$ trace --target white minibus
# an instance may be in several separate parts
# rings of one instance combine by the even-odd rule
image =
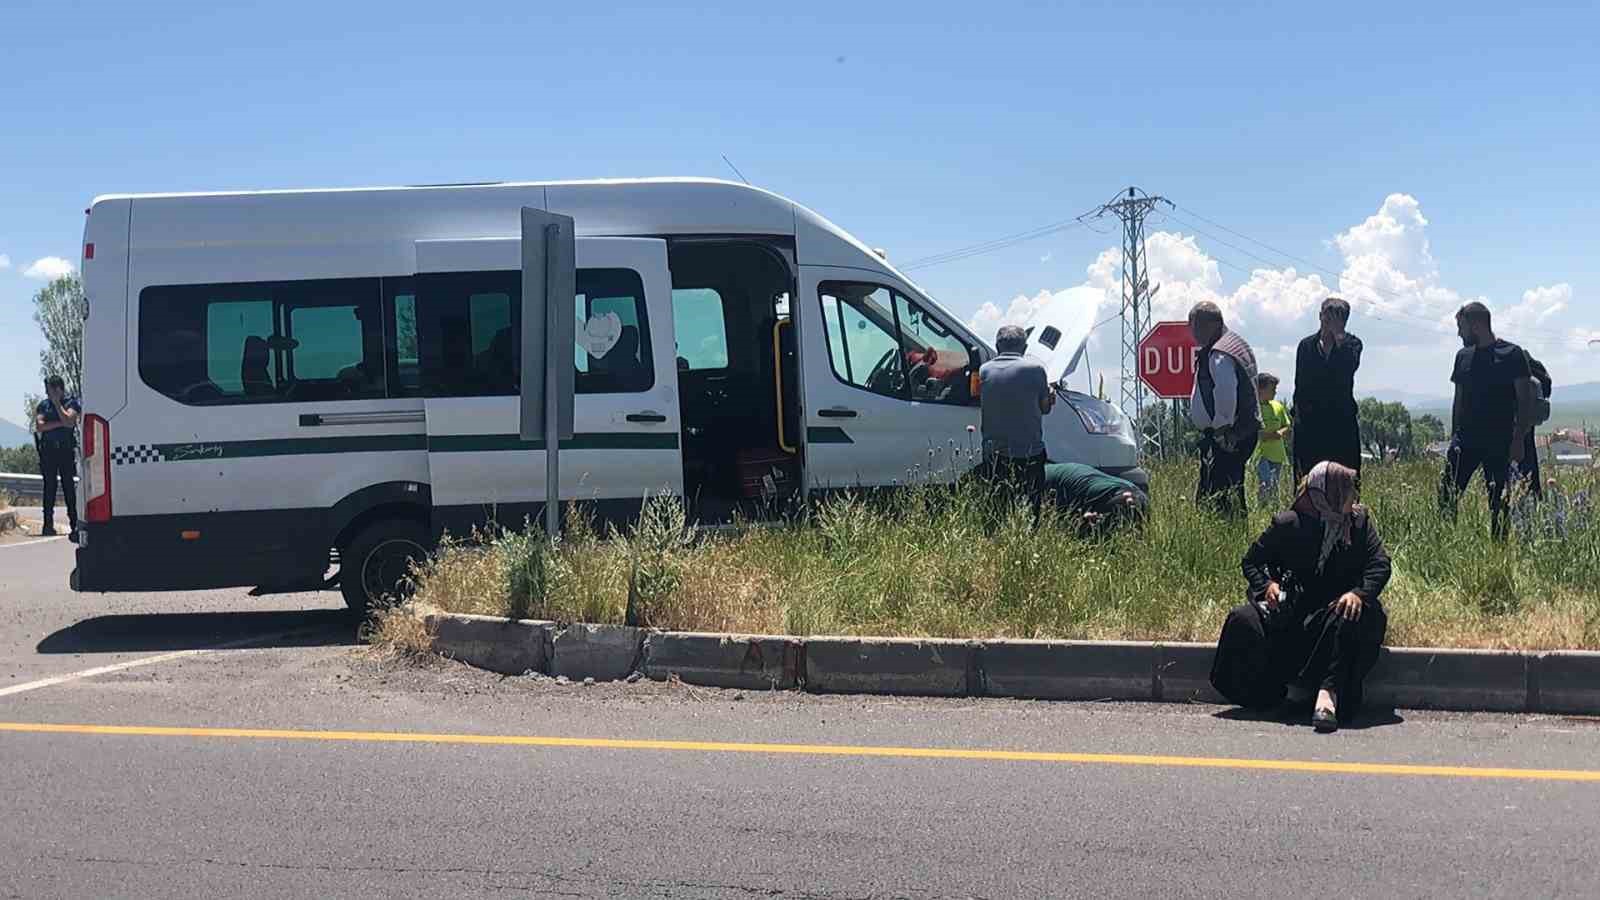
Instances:
[[[561,444],[559,493],[608,519],[626,519],[649,494],[682,495],[698,521],[712,523],[781,510],[827,490],[888,487],[919,478],[951,478],[973,464],[976,368],[993,353],[986,343],[866,245],[794,201],[748,186],[703,178],[99,197],[89,209],[81,258],[87,305],[83,350],[82,529],[72,584],[83,592],[255,587],[264,593],[340,587],[352,609],[394,589],[410,560],[447,533],[538,519],[545,478],[544,443],[520,438],[521,208],[572,216],[576,233],[574,436]],[[1071,392],[1046,421],[1051,457],[1091,464],[1144,485],[1128,423],[1103,401]]]

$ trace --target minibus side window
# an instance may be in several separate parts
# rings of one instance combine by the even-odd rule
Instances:
[[[384,329],[379,314],[378,279],[327,279],[319,280],[146,287],[139,294],[138,368],[143,382],[166,396],[189,405],[224,405],[379,398],[386,394],[383,366]]]
[[[677,368],[681,371],[693,371],[725,369],[729,366],[729,350],[723,300],[719,292],[712,288],[682,288],[673,290],[672,298],[677,360]]]
[[[582,269],[577,272],[575,339],[576,393],[635,393],[651,390],[655,382],[651,337],[642,280],[636,272],[626,269]]]
[[[427,397],[512,396],[518,392],[520,383],[521,273],[517,271],[480,271],[416,275],[414,295],[398,293],[412,285],[399,285],[391,292],[396,339],[390,350],[404,391],[408,330],[414,333],[417,391]],[[654,383],[650,338],[642,282],[637,273],[627,269],[582,269],[577,272],[575,307],[575,393],[615,393],[648,391]]]
[[[910,395],[912,400],[957,405],[976,405],[978,401],[971,388],[977,359],[976,349],[962,340],[955,332],[916,303],[897,292],[895,298],[902,350],[906,360]]]
[[[903,355],[900,349],[892,291],[885,287],[870,284],[827,282],[820,286],[820,300],[831,364],[836,377],[844,383],[887,396],[904,399],[908,397]]]

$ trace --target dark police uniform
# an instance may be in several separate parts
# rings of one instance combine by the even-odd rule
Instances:
[[[53,531],[53,520],[58,480],[65,499],[70,529],[75,532],[78,527],[75,484],[76,466],[76,429],[58,428],[38,434],[41,475],[43,479],[43,521],[46,532]],[[36,415],[41,416],[48,422],[62,422],[61,411],[53,401],[47,398],[36,407]],[[60,407],[81,413],[81,406],[75,398],[65,397]]]

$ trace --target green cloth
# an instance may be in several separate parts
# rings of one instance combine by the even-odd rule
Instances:
[[[1140,493],[1137,486],[1127,480],[1110,475],[1092,466],[1073,463],[1050,463],[1045,465],[1045,490],[1047,494],[1054,494],[1056,503],[1061,506],[1086,512],[1106,512],[1115,497],[1126,491],[1132,491],[1138,497]]]
[[[1276,432],[1290,425],[1289,415],[1282,401],[1273,400],[1261,405],[1262,433],[1255,456],[1259,459],[1263,459],[1283,465],[1287,465],[1288,459],[1284,440],[1276,436]]]

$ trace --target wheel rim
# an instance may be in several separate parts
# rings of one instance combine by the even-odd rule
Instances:
[[[392,538],[379,543],[367,556],[362,565],[361,580],[368,602],[380,601],[389,596],[404,599],[410,593],[409,572],[410,561],[423,555],[423,548],[414,541],[401,538]]]

